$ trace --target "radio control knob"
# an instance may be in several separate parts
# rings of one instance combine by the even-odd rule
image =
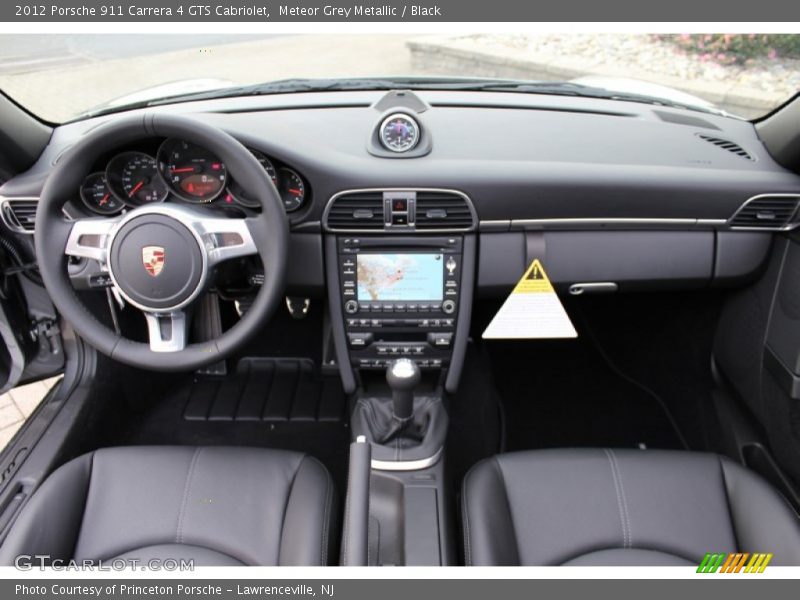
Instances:
[[[354,300],[349,300],[344,304],[344,308],[345,312],[349,314],[353,314],[357,313],[358,309],[358,303]]]
[[[456,303],[452,300],[447,300],[443,302],[442,307],[443,312],[447,314],[453,314],[456,309]]]

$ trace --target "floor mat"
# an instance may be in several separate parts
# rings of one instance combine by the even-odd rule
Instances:
[[[535,342],[487,342],[487,353],[490,357],[496,385],[502,398],[506,421],[506,450],[557,447],[609,447],[683,448],[682,441],[664,409],[652,395],[612,370],[587,340],[539,340]]]
[[[459,486],[470,467],[481,460],[495,455],[503,451],[503,428],[502,409],[497,391],[493,384],[488,356],[471,342],[467,349],[463,371],[458,390],[448,403],[449,427],[446,450],[448,468],[454,482]]]
[[[222,379],[208,378],[195,380],[186,390],[187,399],[183,415],[185,419],[198,421],[268,421],[272,422],[341,421],[345,415],[346,399],[339,377],[316,378],[314,374],[314,363],[307,359],[285,359],[247,358],[239,361],[235,373]]]
[[[234,373],[224,378],[186,376],[176,381],[157,396],[147,398],[115,421],[107,420],[102,437],[110,441],[109,445],[233,445],[278,448],[308,453],[322,461],[331,472],[340,490],[345,490],[350,433],[346,412],[346,400],[338,376],[319,376],[312,361],[301,359],[274,359],[248,358],[240,361]],[[112,423],[116,424],[117,430],[109,430]]]

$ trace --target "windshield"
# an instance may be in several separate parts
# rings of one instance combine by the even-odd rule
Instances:
[[[0,35],[0,89],[35,115],[52,122],[63,122],[101,112],[112,112],[166,98],[209,96],[210,90],[226,90],[235,96],[242,87],[288,79],[325,79],[327,89],[337,89],[331,80],[350,81],[356,78],[379,78],[384,84],[403,79],[407,88],[426,77],[433,88],[441,78],[493,78],[529,82],[569,83],[569,94],[602,96],[596,90],[609,90],[622,99],[649,100],[704,110],[716,110],[747,119],[760,117],[786,101],[800,89],[800,35],[755,34],[737,35],[710,34],[674,35],[627,34],[319,35],[4,35]],[[529,86],[515,90],[531,93],[554,93],[554,85],[538,87]],[[266,87],[249,93],[273,93],[292,89]],[[369,89],[369,82],[359,82],[357,89]]]

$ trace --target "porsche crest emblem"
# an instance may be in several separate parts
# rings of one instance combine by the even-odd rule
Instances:
[[[165,251],[163,247],[157,246],[146,246],[142,248],[142,262],[145,269],[150,276],[155,277],[159,276],[163,269],[165,261]]]

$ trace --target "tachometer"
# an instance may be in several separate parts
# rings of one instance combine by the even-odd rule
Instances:
[[[294,170],[287,168],[281,168],[279,171],[279,184],[278,188],[286,211],[291,212],[299,209],[303,205],[305,198],[305,186],[301,177]]]
[[[251,198],[245,190],[234,180],[229,183],[228,191],[235,200],[244,206],[251,208],[257,208],[260,206],[257,200]],[[251,149],[250,151],[255,157],[264,169],[276,187],[278,187],[278,177],[276,169],[271,162],[263,153]]]
[[[114,157],[108,164],[106,171],[106,178],[110,191],[120,200],[126,204],[134,206],[163,201],[168,196],[168,188],[158,172],[155,158],[140,152],[124,152]]]
[[[387,149],[393,152],[400,153],[406,152],[414,148],[418,144],[420,133],[419,126],[416,120],[404,113],[397,113],[389,116],[382,122],[379,134],[382,145]]]
[[[202,147],[182,140],[172,138],[166,140],[161,146],[157,155],[159,171],[172,192],[180,198],[188,202],[203,203],[211,202],[221,194],[226,185],[227,175],[226,167],[218,158]]]
[[[124,204],[112,194],[107,185],[105,173],[101,172],[97,172],[89,175],[84,179],[80,189],[80,195],[83,202],[91,212],[103,215],[112,215],[117,213],[123,209]]]

